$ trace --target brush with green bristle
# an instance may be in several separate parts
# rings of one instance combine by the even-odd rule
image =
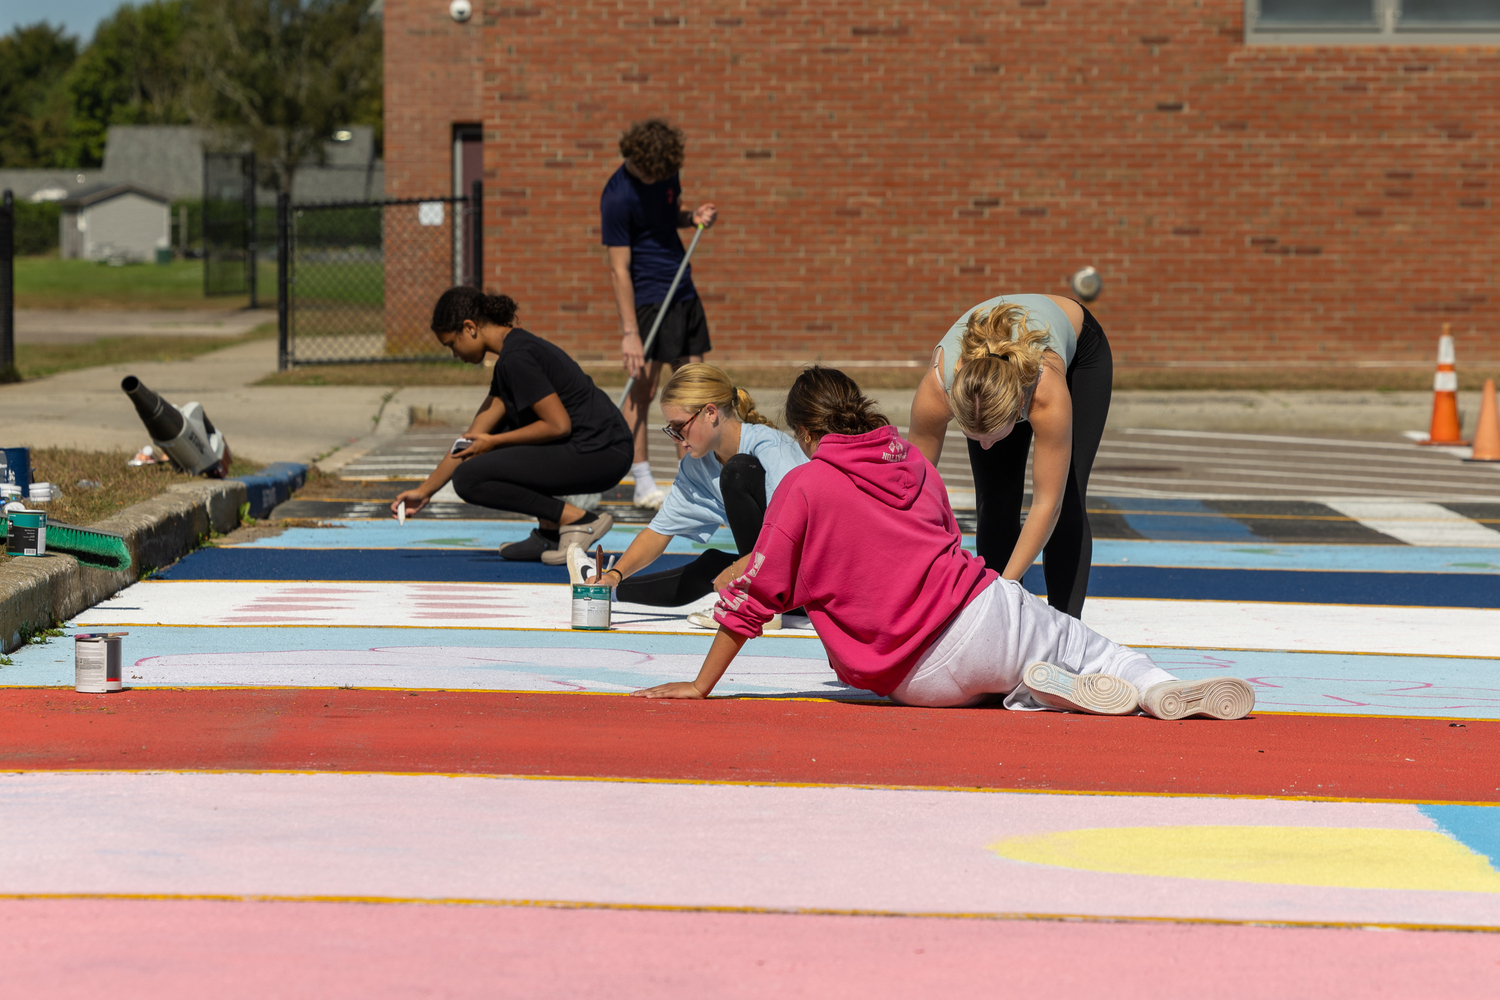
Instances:
[[[81,564],[94,568],[115,571],[128,570],[133,562],[124,535],[54,522],[49,520],[46,526],[46,546],[48,550],[72,556]],[[0,514],[0,522],[6,535],[9,530],[9,518]]]

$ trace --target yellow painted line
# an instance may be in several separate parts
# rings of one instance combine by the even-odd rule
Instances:
[[[869,917],[961,920],[1114,923],[1325,929],[1352,929],[1498,933],[1500,925],[1330,921],[1263,920],[1187,917],[1012,911],[969,912],[961,911],[916,911],[840,908],[649,904],[591,901],[451,897],[267,894],[70,893],[0,893],[0,901],[51,901],[74,900],[136,902],[159,901],[173,902],[198,901],[253,903],[319,903],[588,910],[635,912]]]
[[[1480,800],[1443,800],[1279,794],[1156,792],[1109,790],[1079,790],[966,786],[912,785],[735,779],[702,779],[539,774],[503,774],[466,772],[354,771],[329,769],[163,768],[121,768],[108,770],[56,768],[39,768],[23,770],[0,770],[0,776],[47,775],[246,775],[440,778],[500,781],[541,781],[586,783],[857,790],[1055,796],[1309,802],[1371,804],[1452,805],[1500,808],[1500,802]]]

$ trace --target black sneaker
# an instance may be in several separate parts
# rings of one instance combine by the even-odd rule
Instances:
[[[544,553],[557,551],[559,544],[558,540],[545,538],[538,529],[533,529],[525,540],[505,544],[499,547],[498,553],[502,558],[512,561],[540,561]]]

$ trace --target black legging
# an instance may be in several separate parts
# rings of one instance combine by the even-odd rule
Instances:
[[[1076,618],[1080,617],[1087,589],[1092,553],[1092,537],[1085,504],[1089,477],[1107,419],[1112,389],[1112,354],[1102,328],[1085,307],[1085,319],[1072,363],[1066,370],[1066,381],[1072,400],[1072,444],[1071,465],[1056,526],[1043,552],[1048,604]],[[1026,465],[1033,433],[1029,423],[1017,423],[1012,433],[985,451],[975,440],[967,441],[976,490],[977,522],[976,550],[989,566],[1002,572],[1010,559],[1021,531],[1020,513],[1024,494]]]
[[[714,579],[741,555],[752,551],[761,530],[767,505],[765,490],[765,471],[758,459],[751,455],[739,454],[730,458],[721,471],[720,486],[724,500],[726,516],[738,553],[734,554],[715,549],[705,551],[693,562],[679,568],[653,573],[635,575],[619,584],[615,593],[621,601],[652,606],[676,607],[690,603],[712,592]]]
[[[453,488],[465,502],[493,509],[527,514],[546,521],[559,522],[566,505],[557,496],[604,492],[618,484],[629,471],[633,455],[631,445],[625,443],[590,452],[578,452],[570,440],[556,443],[502,447],[463,461],[452,477]]]

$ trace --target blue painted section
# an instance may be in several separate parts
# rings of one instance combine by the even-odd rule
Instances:
[[[493,551],[386,549],[267,549],[239,546],[201,548],[157,575],[164,580],[302,580],[379,582],[402,581],[521,583],[568,583],[566,567],[505,560]],[[689,554],[666,554],[652,564],[652,571],[675,568],[697,557]]]
[[[1446,834],[1489,860],[1492,869],[1500,873],[1500,807],[1453,805],[1418,805],[1420,812],[1432,820]]]
[[[1236,541],[1253,542],[1261,539],[1242,523],[1208,507],[1200,500],[1153,498],[1148,501],[1127,501],[1135,505],[1148,504],[1154,510],[1168,513],[1139,514],[1129,513],[1122,515],[1127,524],[1136,531],[1151,540],[1169,540]],[[1211,516],[1184,516],[1193,514]]]
[[[1366,716],[1391,715],[1421,718],[1500,719],[1500,681],[1495,660],[1311,653],[1206,651],[1191,649],[1153,649],[1145,651],[1164,669],[1186,680],[1228,675],[1246,678],[1256,687],[1258,711]],[[123,641],[127,666],[152,657],[253,653],[259,651],[275,661],[277,652],[330,651],[329,662],[365,651],[448,649],[493,651],[506,649],[577,650],[576,660],[569,659],[566,674],[572,681],[598,684],[589,690],[618,690],[622,687],[685,679],[673,670],[694,671],[696,658],[706,654],[713,636],[509,630],[340,628],[201,628],[136,626]],[[14,665],[0,668],[0,686],[72,686],[74,673],[72,642],[65,639],[28,647],[11,654]],[[747,643],[741,656],[823,661],[823,646],[812,638],[764,638]],[[593,666],[591,656],[609,650],[688,657],[654,673],[636,668],[623,678],[617,669]],[[1493,820],[1461,813],[1434,819],[1473,848],[1487,854],[1495,843],[1479,837]],[[763,682],[726,680],[719,689],[723,693],[851,695],[834,687],[820,691],[807,685],[825,682],[822,672],[804,678],[802,686],[768,690]],[[487,688],[504,687],[504,679],[493,672],[559,673],[557,664],[537,664],[523,657],[511,662],[482,664]],[[432,662],[401,677],[406,686],[431,686]],[[226,682],[178,680],[172,686]],[[138,682],[150,686],[149,664]]]
[[[295,463],[274,463],[255,475],[232,477],[246,484],[248,492],[249,516],[256,518],[263,518],[269,515],[276,505],[287,500],[291,494],[304,485],[307,466]]]
[[[1175,566],[1205,568],[1329,570],[1376,572],[1398,572],[1500,574],[1500,550],[1386,545],[1250,544],[1214,542],[1166,542],[1094,539],[1093,565]]]
[[[1088,596],[1175,600],[1211,600],[1257,602],[1445,607],[1500,608],[1500,576],[1456,573],[1367,573],[1340,571],[1254,570],[1178,568],[1095,565],[1090,572]],[[1041,566],[1032,566],[1023,577],[1023,585],[1035,594],[1044,594],[1047,590]]]
[[[321,528],[290,528],[275,536],[261,538],[235,548],[350,549],[484,549],[495,551],[503,544],[524,540],[535,526],[533,521],[458,520],[433,520],[418,516],[402,525],[392,519],[385,521],[342,520],[327,522],[335,527]],[[732,534],[722,527],[705,546],[680,538],[672,538],[666,551],[670,553],[695,553],[707,548],[733,548]],[[642,529],[639,525],[617,525],[602,540],[607,552],[623,551]]]

